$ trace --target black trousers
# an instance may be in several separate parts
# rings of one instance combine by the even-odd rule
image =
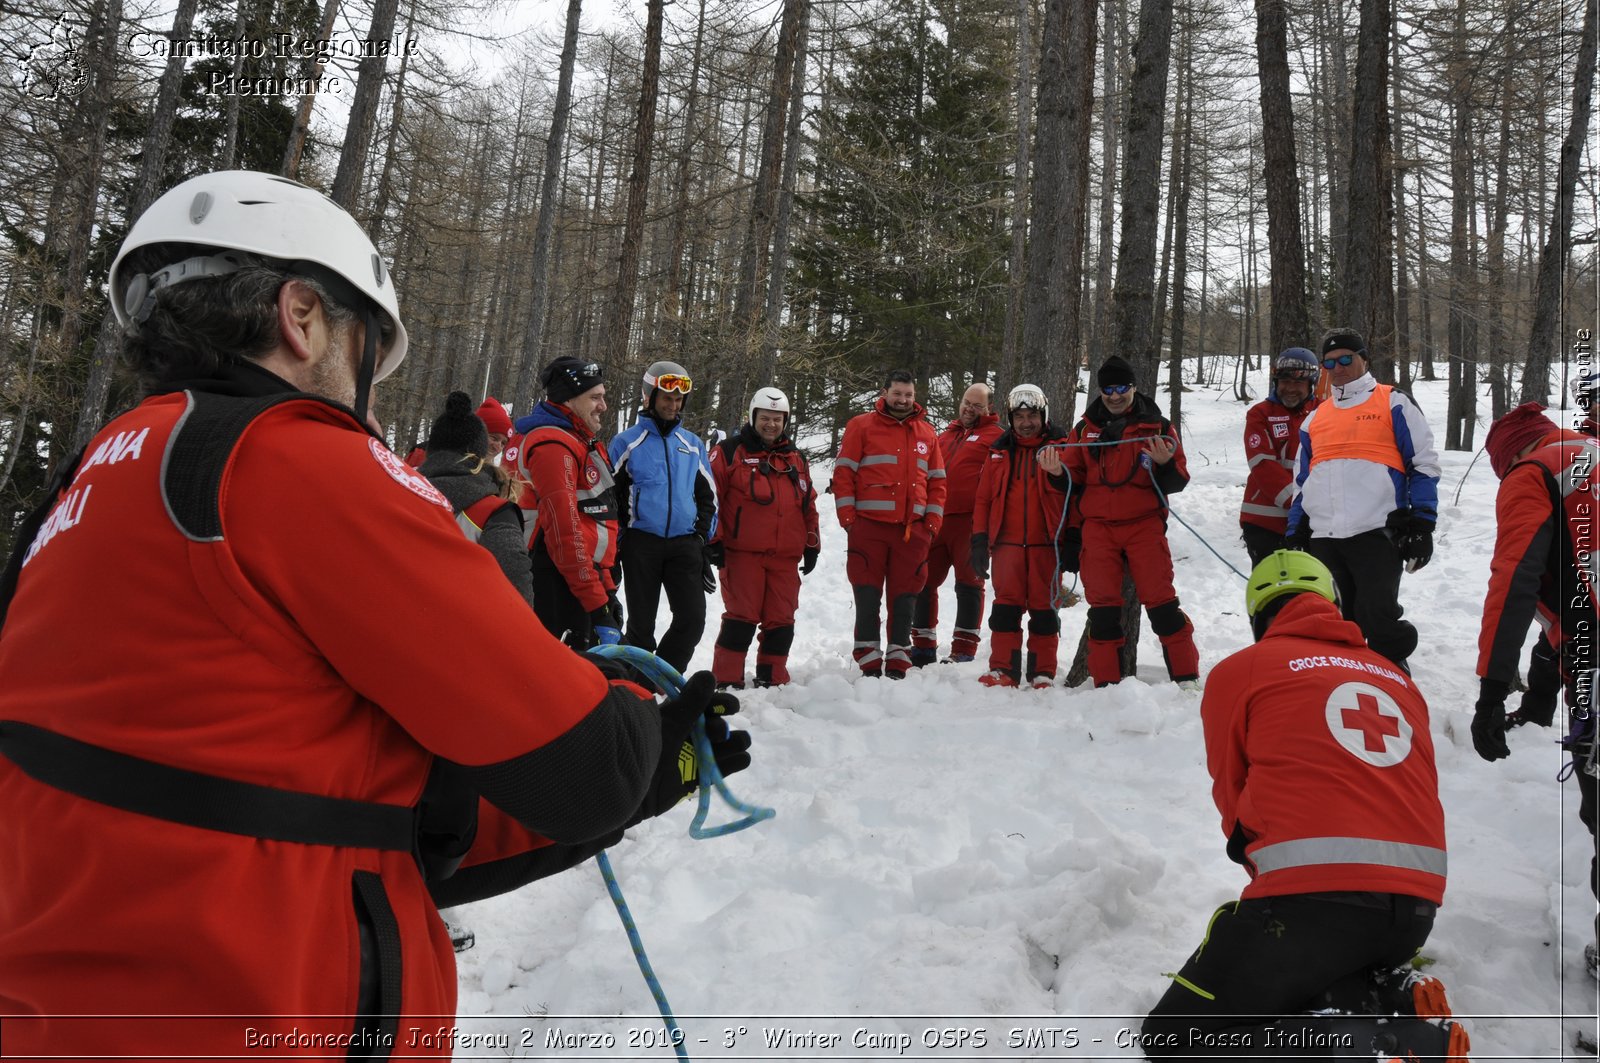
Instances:
[[[1284,535],[1253,524],[1241,523],[1241,538],[1245,545],[1250,559],[1252,568],[1267,556],[1282,547]]]
[[[1402,619],[1403,609],[1397,601],[1403,565],[1396,547],[1384,529],[1375,529],[1349,538],[1311,538],[1308,550],[1329,568],[1339,589],[1343,616],[1359,626],[1371,649],[1402,666],[1418,646],[1418,633],[1412,624]]]
[[[1371,893],[1321,893],[1240,900],[1221,907],[1213,917],[1206,937],[1144,1022],[1141,1043],[1150,1059],[1223,1058],[1247,1057],[1270,1041],[1265,1031],[1283,1017],[1329,1004],[1328,990],[1353,979],[1366,984],[1368,970],[1395,968],[1409,961],[1431,933],[1436,906],[1413,896]]]
[[[592,646],[595,640],[588,612],[570,589],[564,577],[546,550],[536,547],[532,552],[532,568],[535,612],[539,619],[553,636],[580,651]]]
[[[622,538],[623,584],[627,608],[626,644],[652,651],[680,672],[686,670],[705,628],[706,596],[703,580],[703,546],[699,537],[691,534],[667,539],[630,528]],[[657,614],[663,589],[673,618],[658,645],[655,635]]]

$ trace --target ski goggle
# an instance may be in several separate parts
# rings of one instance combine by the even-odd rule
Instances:
[[[1333,369],[1336,365],[1341,366],[1348,366],[1352,364],[1355,354],[1345,354],[1334,358],[1331,357],[1322,359],[1322,365],[1328,369]]]
[[[1120,396],[1128,393],[1133,388],[1133,384],[1121,384],[1117,385],[1109,385],[1101,386],[1100,391],[1103,395],[1114,396]]]
[[[689,376],[676,374],[663,374],[656,379],[654,387],[663,391],[674,392],[684,395],[690,394],[692,387],[692,381]]]

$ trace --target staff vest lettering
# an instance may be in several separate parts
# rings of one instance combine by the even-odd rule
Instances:
[[[476,798],[460,769],[437,759],[416,806],[392,805],[293,791],[178,768],[85,742],[20,721],[0,720],[0,753],[34,780],[100,804],[188,826],[278,841],[412,853],[427,879],[443,879],[454,873],[476,833]],[[167,439],[161,478],[162,501],[173,524],[191,542],[222,542],[221,484],[235,447],[253,420],[285,402],[317,402],[354,417],[349,408],[301,392],[246,399],[188,391],[188,408]],[[14,597],[23,558],[82,459],[82,452],[59,471],[40,506],[24,521],[0,583],[0,625]]]
[[[1311,467],[1330,460],[1362,460],[1384,465],[1403,474],[1407,470],[1395,438],[1390,404],[1391,386],[1379,384],[1365,401],[1349,407],[1340,407],[1331,401],[1319,405],[1310,420]]]

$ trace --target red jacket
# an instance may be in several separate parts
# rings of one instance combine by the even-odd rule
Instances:
[[[1119,524],[1166,512],[1165,497],[1182,490],[1188,481],[1185,455],[1180,440],[1172,458],[1162,466],[1145,461],[1142,443],[1065,448],[1064,460],[1074,494],[1078,498],[1070,522],[1076,525],[1087,519]],[[1148,397],[1135,393],[1135,402],[1124,415],[1114,418],[1097,397],[1068,436],[1069,443],[1099,443],[1162,436],[1177,440],[1176,430]]]
[[[996,414],[986,414],[973,427],[967,428],[957,419],[938,435],[938,443],[946,474],[946,496],[944,507],[946,516],[974,512],[979,480],[989,459],[989,450],[1005,431]]]
[[[1563,428],[1544,437],[1526,459],[1512,466],[1502,481],[1496,499],[1496,538],[1479,639],[1478,675],[1510,684],[1516,680],[1522,645],[1536,615],[1553,646],[1562,650],[1570,668],[1595,667],[1594,633],[1600,629],[1600,564],[1593,544],[1596,515],[1596,466],[1600,461],[1600,445],[1586,433]]]
[[[618,511],[610,462],[604,444],[567,407],[542,402],[533,414],[535,421],[506,453],[527,485],[520,498],[531,551],[546,551],[585,610],[592,611],[605,606],[616,587],[611,570],[617,558]]]
[[[973,523],[973,535],[987,535],[990,551],[1000,546],[1054,546],[1065,508],[1066,492],[1041,469],[1037,461],[1040,445],[1061,440],[1067,435],[1055,425],[1046,424],[1042,433],[1030,439],[1021,439],[1008,431],[1001,435],[990,452],[978,488]]]
[[[729,549],[800,558],[806,548],[820,545],[815,491],[806,459],[785,436],[769,448],[748,425],[739,434],[711,447],[709,459],[717,491],[718,539]]]
[[[1251,876],[1244,898],[1327,891],[1392,892],[1440,903],[1445,888],[1446,842],[1427,704],[1412,682],[1386,659],[1367,648],[1357,625],[1342,619],[1337,607],[1318,595],[1303,592],[1284,605],[1261,641],[1226,658],[1210,672],[1201,707],[1208,767],[1230,857],[1242,863]]]
[[[234,449],[219,448],[207,533],[177,524],[193,491],[173,493],[168,444],[192,407],[184,392],[150,398],[100,432],[34,543],[0,636],[0,717],[165,765],[250,784],[405,808],[417,802],[437,756],[469,767],[539,759],[579,790],[631,763],[633,793],[596,789],[619,827],[637,805],[658,753],[608,741],[573,759],[585,731],[650,725],[646,702],[631,724],[607,701],[603,675],[551,637],[486,552],[463,537],[443,496],[343,411],[309,397],[290,399],[251,420]],[[0,1003],[6,1051],[26,1053],[237,1056],[251,1035],[349,1034],[362,972],[358,925],[364,913],[378,929],[375,976],[400,1021],[428,1027],[457,1009],[453,951],[417,863],[409,852],[272,840],[155,818],[76,796],[40,781],[0,756],[0,957]],[[487,803],[468,865],[549,844]],[[570,841],[578,813],[553,800],[542,830]],[[327,1054],[327,1049],[257,1039],[266,1055]],[[152,1016],[128,1021],[72,1019],[89,1013]]]
[[[832,479],[838,519],[845,528],[858,518],[909,526],[912,522],[926,520],[930,533],[936,535],[945,515],[946,473],[935,433],[920,405],[903,421],[890,416],[881,397],[872,411],[853,418],[846,426]]]
[[[1289,507],[1297,490],[1295,479],[1300,425],[1316,404],[1312,399],[1292,410],[1273,399],[1265,399],[1248,410],[1243,439],[1249,471],[1240,515],[1241,523],[1259,526],[1282,535],[1286,533]]]

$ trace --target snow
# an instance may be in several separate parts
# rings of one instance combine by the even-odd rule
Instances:
[[[803,588],[789,687],[741,695],[756,762],[729,783],[743,799],[777,808],[777,818],[740,833],[697,843],[686,836],[694,802],[632,831],[610,856],[693,1059],[1141,1058],[1127,1039],[1203,935],[1211,911],[1240,892],[1244,872],[1227,860],[1204,761],[1198,697],[1170,684],[1146,625],[1137,677],[1111,689],[989,690],[976,683],[983,663],[932,666],[899,683],[859,678],[850,662],[852,606],[831,496],[822,496],[824,554]],[[1522,728],[1510,735],[1511,759],[1488,765],[1471,749],[1477,633],[1492,546],[1495,481],[1486,460],[1442,450],[1441,516],[1433,564],[1403,580],[1402,602],[1424,641],[1411,665],[1430,707],[1452,860],[1448,894],[1425,952],[1470,1028],[1475,1058],[1560,1059],[1576,1028],[1594,1029],[1597,991],[1582,963],[1597,909],[1587,883],[1590,840],[1577,819],[1577,783],[1555,780],[1565,763],[1554,729]],[[460,910],[478,940],[460,962],[459,1058],[673,1058],[651,998],[594,864]],[[1185,440],[1193,481],[1173,510],[1235,566],[1247,566],[1236,520],[1245,472],[1240,438],[1245,408],[1224,386],[1195,388],[1184,396]],[[1170,531],[1182,604],[1194,621],[1204,668],[1249,642],[1240,579],[1176,521]],[[1420,381],[1415,392],[1442,446],[1446,385]],[[714,601],[694,667],[708,667],[721,604]],[[1063,615],[1063,657],[1076,645],[1086,606]],[[948,646],[954,596],[943,594],[943,648]],[[1488,424],[1483,397],[1477,443]]]

